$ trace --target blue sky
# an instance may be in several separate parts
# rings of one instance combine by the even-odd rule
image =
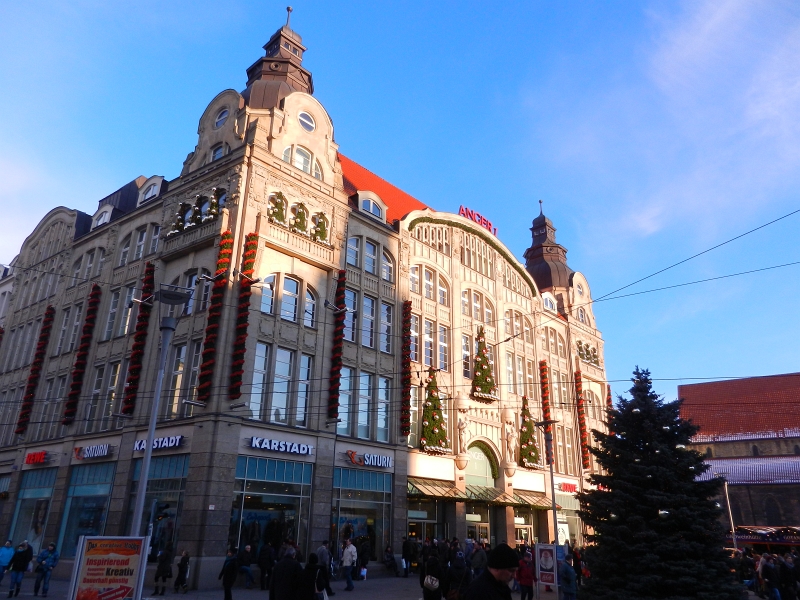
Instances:
[[[462,203],[491,218],[502,241],[520,257],[530,242],[529,228],[541,198],[568,252],[570,266],[586,274],[596,297],[800,207],[800,5],[790,2],[707,1],[677,2],[512,2],[497,6],[481,2],[318,2],[295,0],[292,24],[308,48],[304,64],[314,73],[315,94],[331,113],[341,151],[435,208],[456,212]],[[97,200],[139,175],[175,177],[196,142],[197,121],[208,102],[223,88],[244,89],[246,68],[264,53],[261,47],[285,19],[285,2],[230,0],[224,3],[193,0],[123,2],[31,0],[0,5],[0,168],[5,231],[0,240],[0,263],[10,261],[27,233],[51,207],[61,204],[93,213]],[[606,365],[610,380],[627,379],[635,365],[650,368],[657,379],[759,375],[798,371],[800,265],[768,272],[596,304],[595,312],[606,342]],[[636,291],[800,260],[798,214],[629,289]],[[658,391],[673,399],[678,381],[656,381]]]

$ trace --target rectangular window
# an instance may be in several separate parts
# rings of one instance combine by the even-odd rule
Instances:
[[[487,353],[487,360],[491,366],[491,370],[492,374],[496,379],[497,374],[497,370],[495,366],[494,347],[493,345],[486,345]]]
[[[359,379],[359,389],[357,413],[357,437],[364,439],[370,439],[370,418],[371,412],[370,407],[372,399],[373,389],[373,374],[361,372]]]
[[[347,246],[346,258],[347,264],[358,267],[359,265],[360,239],[356,237],[352,237],[348,239]]]
[[[525,380],[523,366],[523,358],[520,356],[516,356],[516,393],[521,396],[525,394]]]
[[[379,377],[378,397],[377,408],[377,441],[389,442],[389,416],[391,387],[391,379],[383,377]]]
[[[120,289],[112,292],[109,309],[108,317],[104,335],[102,339],[107,340],[111,338],[113,334],[115,321],[119,303],[120,295]]]
[[[84,433],[92,433],[95,428],[95,420],[97,416],[97,410],[100,403],[103,392],[103,383],[105,372],[105,366],[101,366],[96,368],[93,387],[90,399],[86,407]]]
[[[449,289],[445,280],[441,277],[439,277],[438,284],[438,303],[444,306],[449,306]]]
[[[137,231],[136,245],[134,251],[133,260],[138,260],[143,256],[144,252],[146,233],[146,228],[143,228]]]
[[[198,277],[198,273],[192,273],[187,276],[186,281],[186,287],[189,290],[190,294],[184,306],[183,316],[191,315],[194,309],[196,288]]]
[[[69,329],[71,308],[67,307],[63,313],[61,327],[59,335],[59,339],[57,347],[54,355],[59,355],[62,351],[64,349],[64,345],[66,341],[68,329]]]
[[[118,267],[124,266],[127,263],[130,246],[131,241],[129,235],[123,243],[123,246],[120,253],[120,259],[119,257]]]
[[[300,285],[298,281],[288,278],[283,278],[283,291],[280,315],[282,319],[289,321],[296,322],[298,313]]]
[[[365,241],[365,251],[364,270],[369,273],[373,274],[377,274],[377,245],[369,241]]]
[[[261,306],[260,308],[261,312],[268,314],[272,314],[273,310],[274,296],[274,290],[276,279],[274,274],[267,276],[261,289]]]
[[[471,364],[472,344],[471,337],[467,335],[462,335],[462,369],[463,377],[469,379],[472,377],[471,370]]]
[[[152,231],[150,243],[149,253],[154,253],[158,251],[160,233],[161,229],[160,225],[152,225]]]
[[[568,475],[575,475],[575,457],[573,454],[573,447],[572,440],[573,430],[570,428],[565,428],[565,445],[566,465]]]
[[[432,367],[434,366],[434,322],[425,319],[424,326],[424,362],[425,366]]]
[[[374,299],[364,295],[361,319],[362,330],[361,339],[362,345],[370,348],[374,347],[375,306],[376,302]]]
[[[562,407],[566,406],[569,402],[568,381],[567,374],[562,372],[560,382],[561,380],[561,405]]]
[[[560,373],[556,370],[552,370],[551,374],[552,388],[552,407],[557,408],[561,406],[560,389]]]
[[[411,431],[407,443],[409,447],[417,447],[419,443],[419,433],[420,429],[419,416],[419,400],[423,388],[419,386],[412,386],[411,391],[410,417]]]
[[[288,349],[278,348],[276,352],[276,360],[272,396],[270,406],[270,421],[278,423],[287,424],[287,414],[289,399],[290,384],[292,377],[294,357],[294,353]]]
[[[312,357],[306,354],[302,354],[300,360],[299,379],[298,384],[297,401],[295,413],[295,425],[303,427],[307,426],[307,412],[309,405],[311,393],[312,361]]]
[[[470,316],[470,290],[463,290],[461,297],[461,307],[462,315]]]
[[[535,370],[534,362],[530,360],[526,360],[527,376],[527,394],[529,398],[535,398]]]
[[[345,305],[349,310],[345,313],[344,320],[344,339],[350,341],[355,341],[355,323],[354,312],[357,308],[357,292],[346,288],[345,293]]]
[[[20,345],[17,349],[17,355],[15,363],[15,369],[27,364],[26,359],[33,335],[33,322],[27,324],[24,330],[24,334]]]
[[[88,280],[92,277],[93,273],[92,274],[92,269],[94,264],[95,252],[94,250],[87,252],[86,257],[84,272],[84,279]]]
[[[432,300],[434,297],[434,282],[435,276],[433,272],[428,269],[424,269],[424,297]]]
[[[393,306],[386,303],[381,303],[380,339],[380,351],[387,353],[391,353],[392,349],[392,328]]]
[[[564,428],[558,424],[556,427],[556,436],[557,450],[556,454],[557,462],[557,471],[561,473],[565,473],[564,438]]]
[[[70,334],[70,338],[68,347],[66,351],[72,351],[75,347],[80,326],[81,322],[82,310],[82,303],[75,306],[73,318],[72,330]]]
[[[476,292],[472,292],[472,306],[473,316],[476,320],[480,320],[483,314],[481,307],[481,295]]]
[[[135,289],[134,287],[128,287],[126,290],[124,301],[122,308],[120,323],[119,324],[117,334],[119,336],[127,335],[131,328],[131,319],[133,304],[133,300]]]
[[[256,346],[255,360],[252,384],[250,392],[249,408],[254,419],[260,419],[267,387],[268,375],[268,371],[269,345],[259,342]]]
[[[410,360],[413,362],[419,362],[419,337],[420,317],[412,314],[410,320]]]
[[[51,439],[55,438],[60,424],[61,416],[60,408],[65,395],[67,379],[66,375],[57,378],[53,396],[49,398],[49,405],[48,418],[44,421],[47,428],[46,435],[47,439]]]
[[[414,293],[420,293],[420,289],[419,266],[411,266],[410,269],[410,291]]]
[[[199,383],[199,373],[202,360],[202,352],[203,342],[198,340],[191,343],[190,367],[186,398],[190,400],[196,400],[197,394],[197,387]],[[184,404],[182,412],[185,417],[191,417],[194,411],[194,407],[188,404]]]
[[[346,367],[342,367],[340,375],[340,385],[339,406],[338,415],[339,421],[337,425],[337,433],[341,435],[351,435],[350,428],[350,412],[352,405],[352,391],[353,369]]]
[[[438,339],[439,344],[438,351],[439,361],[438,368],[443,371],[449,371],[450,356],[449,351],[449,328],[440,325]]]
[[[42,405],[41,417],[38,424],[37,431],[33,439],[38,441],[43,439],[47,429],[48,410],[51,402],[54,402],[54,397],[56,386],[56,379],[50,379],[46,381],[45,396]],[[0,401],[2,401],[6,398],[3,397]]]
[[[102,271],[106,260],[106,256],[105,249],[101,248],[97,251],[98,256],[97,261],[97,266],[96,275],[99,275]]]
[[[180,413],[180,408],[183,395],[183,390],[186,355],[186,344],[174,346],[170,383],[170,386],[165,397],[165,405],[163,409],[163,416],[168,419],[179,417]]]
[[[512,353],[507,353],[506,358],[506,387],[507,393],[514,393],[515,388],[514,385],[514,358]]]
[[[80,258],[73,264],[73,274],[72,281],[71,285],[73,286],[77,285],[80,281],[80,277],[82,262],[82,258]]]
[[[114,411],[116,403],[117,389],[121,365],[118,361],[110,364],[109,375],[104,394],[101,408],[99,416],[100,418],[100,431],[105,431],[111,428],[113,419],[112,415]]]
[[[506,335],[512,335],[511,326],[512,328],[511,321],[511,311],[505,311],[504,316],[504,330]]]

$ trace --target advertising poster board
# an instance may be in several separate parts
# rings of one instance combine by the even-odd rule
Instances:
[[[150,540],[146,537],[116,537],[80,536],[71,580],[68,600],[137,600],[141,598],[144,575],[146,567],[146,555]]]
[[[556,585],[556,571],[557,565],[554,545],[544,544],[536,544],[536,560],[539,583],[547,585]]]

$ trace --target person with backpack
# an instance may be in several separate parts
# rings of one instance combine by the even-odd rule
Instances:
[[[58,563],[59,559],[59,554],[54,543],[50,543],[47,548],[41,551],[37,557],[35,569],[36,575],[34,586],[34,596],[38,596],[40,588],[42,589],[42,597],[47,597],[51,575],[53,570]]]
[[[431,554],[420,570],[420,583],[423,593],[423,600],[441,600],[443,591],[442,589],[445,572],[442,566],[437,552],[432,552]]]

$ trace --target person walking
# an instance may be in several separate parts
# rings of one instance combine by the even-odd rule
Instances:
[[[401,556],[403,563],[404,577],[408,578],[409,574],[410,566],[413,553],[413,542],[404,536],[401,549]]]
[[[33,551],[26,541],[19,545],[11,559],[10,564],[11,576],[10,587],[8,597],[17,596],[19,595],[23,578],[33,557]]]
[[[573,555],[569,554],[565,556],[565,561],[559,567],[559,585],[562,595],[562,600],[575,600],[577,593],[577,579],[573,565],[574,559]]]
[[[254,578],[251,567],[252,562],[251,547],[250,545],[246,545],[242,551],[238,554],[239,571],[244,573],[246,578],[245,585],[246,589],[250,589],[254,581]]]
[[[442,598],[445,571],[442,567],[438,552],[432,552],[428,559],[421,567],[419,579],[423,592],[423,600],[441,600]]]
[[[177,576],[174,583],[174,590],[176,594],[182,589],[184,593],[188,593],[188,578],[190,557],[187,550],[183,550],[177,568]]]
[[[11,540],[7,540],[2,548],[0,546],[0,583],[1,583],[6,572],[10,567],[10,562],[15,552]]]
[[[325,588],[325,580],[322,567],[319,563],[319,559],[316,553],[312,553],[309,557],[307,563],[300,576],[300,584],[296,596],[297,600],[323,600],[323,591]]]
[[[238,560],[236,554],[236,548],[232,548],[228,550],[221,572],[218,577],[222,582],[224,590],[224,600],[232,600],[232,588],[235,583],[238,576],[239,570]]]
[[[464,600],[511,600],[511,592],[509,584],[514,577],[519,564],[519,558],[516,552],[506,544],[501,543],[489,552],[486,564],[486,568],[480,576],[473,580],[472,584],[467,589]]]
[[[365,538],[358,549],[358,572],[356,573],[357,577],[354,579],[361,580],[366,579],[366,571],[370,558],[371,550],[369,538]]]
[[[258,565],[260,573],[260,590],[266,590],[269,588],[269,582],[275,563],[275,551],[271,544],[265,542],[261,547],[258,553]]]
[[[346,586],[345,591],[352,591],[354,588],[352,574],[353,576],[353,569],[357,567],[358,561],[358,555],[355,547],[352,543],[352,541],[349,537],[345,542],[345,547],[342,556],[341,562],[346,578]]]
[[[173,577],[172,568],[172,554],[166,549],[159,551],[157,557],[157,565],[155,573],[155,589],[152,595],[164,595],[166,590],[166,582]],[[159,586],[159,579],[161,579],[163,585]]]
[[[299,600],[300,596],[298,593],[302,586],[303,568],[296,559],[296,552],[293,546],[288,546],[284,551],[282,559],[278,561],[273,569],[269,589],[269,600]]]
[[[459,551],[453,557],[450,562],[450,566],[445,575],[443,594],[447,600],[462,600],[466,591],[472,580],[472,575],[470,570],[466,565],[464,554]]]
[[[520,600],[533,600],[534,596],[534,592],[533,588],[534,584],[537,580],[536,578],[534,565],[531,552],[526,552],[522,560],[519,561],[519,565],[517,571],[517,580],[519,584],[521,592],[521,596]]]
[[[59,559],[59,554],[54,543],[50,543],[47,548],[41,551],[37,557],[35,569],[36,575],[34,586],[34,596],[38,596],[40,588],[42,589],[42,597],[47,597],[51,575],[53,570],[58,563]]]
[[[334,593],[330,586],[331,574],[331,567],[332,557],[329,548],[329,540],[324,540],[321,545],[316,551],[316,554],[318,558],[318,563],[321,569],[324,578],[325,590],[328,596],[332,596],[336,594]]]
[[[476,545],[475,550],[472,556],[471,563],[474,575],[477,578],[483,573],[487,565],[487,554],[483,546],[483,543],[478,542]]]

